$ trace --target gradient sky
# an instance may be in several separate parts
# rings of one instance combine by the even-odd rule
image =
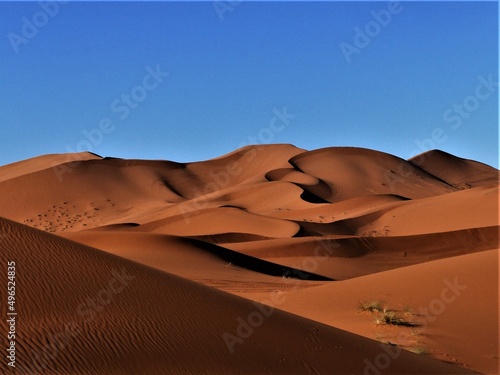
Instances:
[[[438,148],[462,157],[474,159],[498,167],[498,86],[487,82],[498,82],[498,4],[494,2],[404,2],[392,7],[386,2],[206,2],[69,2],[44,9],[36,2],[0,3],[0,165],[43,154],[88,150],[104,156],[192,161],[217,157],[248,143],[291,143],[306,149],[345,145],[372,148],[406,158],[431,148]]]

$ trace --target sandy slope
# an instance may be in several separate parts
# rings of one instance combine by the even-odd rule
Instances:
[[[433,150],[425,152],[408,160],[411,164],[419,167],[436,177],[453,186],[460,188],[467,188],[476,186],[493,185],[498,184],[499,175],[497,170],[489,166],[472,160],[464,159],[455,156],[439,150]]]
[[[17,162],[4,166],[0,166],[0,182],[43,170],[50,169],[54,172],[57,168],[56,167],[67,164],[77,165],[79,161],[84,161],[88,160],[101,159],[101,157],[95,154],[88,152],[82,152],[80,153],[54,154],[41,156]]]
[[[363,372],[365,366],[364,359],[376,358],[383,349],[379,343],[349,333],[276,310],[268,313],[268,318],[258,311],[260,307],[250,302],[138,264],[0,218],[2,264],[12,260],[16,261],[18,290],[16,308],[23,313],[18,316],[18,337],[17,358],[19,373],[52,373],[56,374],[125,373],[157,374],[172,373],[304,373],[308,372],[331,373]],[[463,373],[463,369],[417,355],[401,352],[390,364],[388,371],[398,373]],[[257,322],[246,332],[242,329],[246,339],[228,346],[224,339],[224,333],[233,334],[238,330],[238,318],[245,319],[249,317]],[[2,320],[2,332],[6,330],[6,322]]]
[[[372,150],[350,147],[339,147],[335,148],[326,148],[300,154],[292,158],[289,162],[296,168],[325,182],[330,188],[329,194],[318,194],[327,201],[337,201],[358,196],[363,196],[377,194],[396,194],[408,198],[419,198],[443,194],[453,191],[453,188],[421,169],[404,160],[391,155]]]
[[[497,312],[493,307],[498,301],[495,276],[498,244],[498,170],[435,150],[407,160],[377,151],[350,147],[341,147],[307,151],[288,145],[249,146],[212,160],[190,163],[103,158],[89,153],[43,156],[0,167],[0,216],[28,226],[2,220],[2,228],[9,236],[0,239],[2,260],[12,255],[20,259],[19,272],[27,289],[19,288],[27,316],[19,351],[22,363],[52,333],[64,331],[64,324],[74,320],[82,332],[48,366],[56,373],[94,373],[152,373],[185,373],[193,372],[218,373],[363,373],[366,359],[386,353],[379,345],[356,335],[393,343],[395,349],[426,348],[429,356],[402,355],[389,370],[398,373],[448,372],[435,359],[450,361],[477,371],[492,372],[499,359],[493,343],[498,337]],[[388,309],[405,310],[428,305],[443,289],[443,279],[453,280],[457,276],[467,281],[468,289],[434,321],[419,327],[374,326],[372,314],[358,312],[358,300],[384,299]],[[303,317],[277,312],[241,346],[241,353],[230,355],[220,333],[237,327],[236,316],[247,316],[256,306],[233,295],[262,300],[286,295],[286,303],[278,306]],[[113,276],[110,270],[120,267],[128,270],[141,282],[120,294],[90,323],[76,311],[79,303],[96,294]],[[408,318],[426,322],[424,315],[407,314]],[[397,332],[414,332],[397,340]],[[302,317],[314,319],[331,327],[310,322]],[[29,227],[59,235],[52,236]]]
[[[284,268],[278,263],[270,263],[264,260],[200,241],[185,238],[159,234],[111,231],[85,231],[81,232],[66,232],[61,234],[63,237],[98,248],[125,258],[208,285],[218,285],[221,289],[230,290],[277,288],[284,287],[280,276],[287,272],[292,276],[306,274],[306,270],[299,268]],[[317,275],[309,273],[306,281],[297,280],[305,287],[319,284]]]
[[[381,235],[373,237],[363,237],[336,235],[311,236],[299,238],[266,240],[257,242],[247,242],[227,243],[223,246],[254,256],[293,267],[302,264],[304,269],[311,271],[311,267],[318,273],[337,280],[352,278],[415,264],[422,263],[438,259],[449,258],[459,255],[492,249],[498,247],[498,226],[484,227],[440,233],[392,237]]]
[[[424,349],[435,356],[487,374],[496,374],[498,369],[498,340],[494,332],[498,332],[498,249],[496,249],[397,269],[339,282],[325,284],[317,287],[302,289],[299,284],[294,284],[295,288],[279,291],[282,298],[279,308],[305,317],[368,337],[399,344],[410,350]],[[378,325],[373,322],[382,314],[377,312],[363,312],[359,304],[378,302],[381,308],[394,309],[403,320],[415,323],[416,327]],[[246,291],[238,294],[257,301],[269,300],[269,293]]]
[[[460,191],[440,196],[410,201],[405,201],[374,214],[356,218],[347,223],[356,228],[356,232],[362,235],[366,233],[387,229],[387,236],[411,235],[442,232],[472,228],[478,228],[498,225],[499,221],[498,210],[499,189],[498,185],[487,187],[483,186]]]

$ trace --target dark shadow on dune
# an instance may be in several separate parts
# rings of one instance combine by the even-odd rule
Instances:
[[[320,181],[316,185],[312,185],[296,184],[298,186],[303,189],[305,193],[309,194],[307,197],[311,199],[310,203],[332,203],[331,201],[334,197],[334,193],[331,186],[322,180],[318,180]]]
[[[355,233],[350,226],[345,223],[345,221],[340,221],[332,223],[321,223],[313,222],[295,221],[301,227],[298,233],[292,237],[309,237],[313,236],[334,235],[354,235]]]
[[[141,225],[137,223],[117,223],[115,224],[111,224],[87,229],[86,231],[107,231],[112,230],[121,231],[125,231],[132,228],[138,227]]]
[[[234,208],[239,209],[244,211],[248,211],[247,208],[240,206],[232,205],[228,204],[226,205],[222,205],[218,207],[221,208]]]
[[[333,279],[320,275],[289,267],[274,263],[254,257],[210,243],[191,238],[184,239],[189,243],[199,248],[209,252],[224,260],[242,268],[268,275],[273,276],[290,278],[302,280],[315,281],[335,281]]]
[[[245,233],[221,233],[223,234],[204,235],[194,236],[190,236],[190,238],[212,243],[212,244],[233,243],[249,242],[254,241],[267,240],[271,237],[267,237],[253,234]]]
[[[124,160],[121,158],[115,157],[111,157],[107,156],[102,158],[103,161],[114,160]]]
[[[167,178],[163,178],[158,181],[158,184],[160,184],[160,185],[168,190],[169,190],[178,196],[182,198],[185,198],[183,194],[174,187],[172,183],[171,184]]]
[[[317,204],[324,203],[330,203],[330,202],[308,191],[304,189],[303,193],[300,196],[301,199],[309,203]]]
[[[104,158],[102,156],[98,154],[93,152],[87,151],[88,153],[98,157],[100,158]]]

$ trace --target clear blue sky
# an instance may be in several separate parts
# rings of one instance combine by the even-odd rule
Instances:
[[[498,4],[494,2],[403,2],[389,9],[388,2],[186,2],[69,2],[44,9],[36,2],[0,3],[0,165],[42,154],[89,150],[104,156],[191,161],[216,157],[249,143],[291,143],[307,149],[345,145],[373,148],[407,158],[429,148],[439,148],[462,157],[475,159],[498,167],[498,51]]]

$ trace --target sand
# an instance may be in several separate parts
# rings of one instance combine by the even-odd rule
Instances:
[[[0,167],[0,255],[3,264],[16,261],[16,307],[19,311],[16,335],[16,373],[51,374],[239,374],[379,374],[498,373],[498,169],[436,150],[405,160],[377,151],[358,148],[337,147],[308,151],[289,145],[247,146],[216,159],[190,163],[104,158],[91,153],[46,155]],[[2,343],[8,348],[6,319],[1,320]],[[0,274],[1,284],[7,287],[7,269]],[[12,374],[5,358],[1,371]]]

